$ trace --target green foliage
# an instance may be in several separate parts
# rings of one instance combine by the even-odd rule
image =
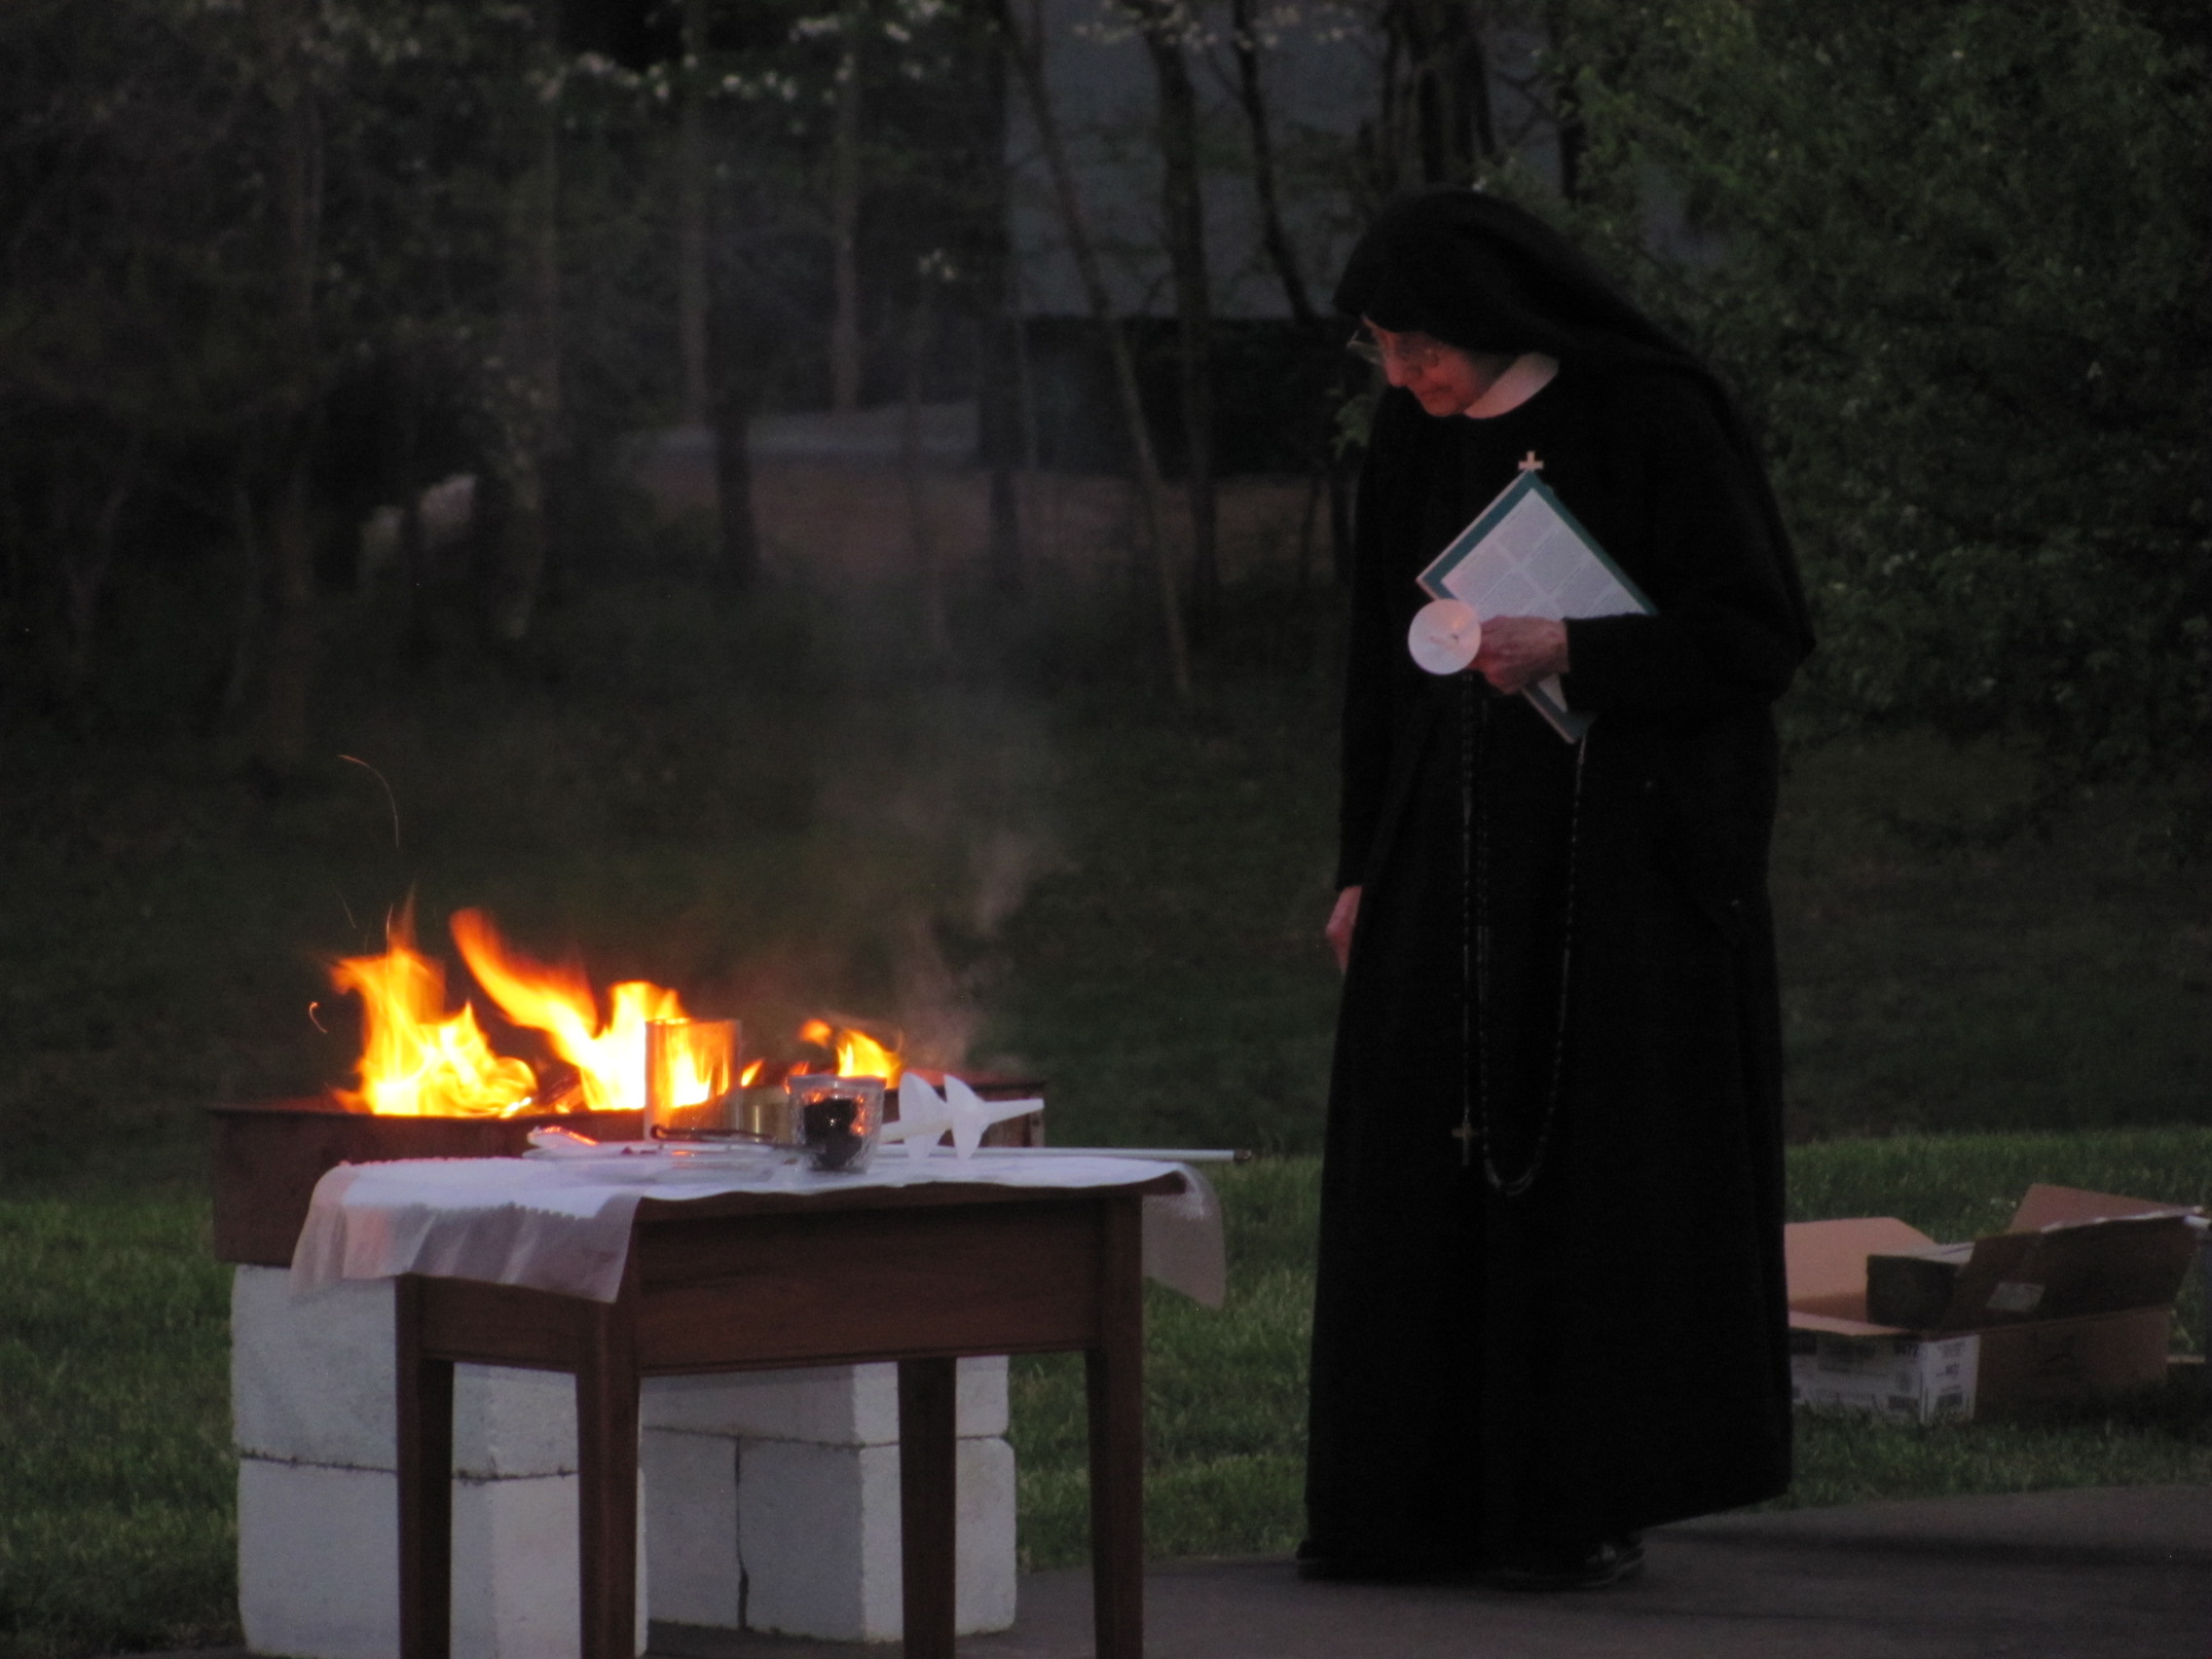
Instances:
[[[2171,766],[2212,733],[2212,507],[2204,463],[2212,433],[2212,92],[2202,52],[2102,0],[1927,5],[1911,0],[1697,0],[1691,5],[1585,6],[1569,45],[1592,138],[1590,226],[1758,400],[1825,637],[1801,717],[1931,725],[1953,736],[2004,730],[2033,742],[2050,785]],[[1654,257],[1643,252],[1655,181],[1677,193],[1698,234]]]
[[[2212,869],[2172,860],[2170,842],[2152,832],[2169,816],[2170,800],[2154,791],[2108,789],[2046,818],[2040,834],[2006,834],[2037,788],[2032,766],[1986,744],[1962,751],[1928,736],[1834,744],[1798,759],[1785,788],[1772,879],[1783,975],[1789,1126],[1796,1139],[1972,1127],[2048,1130],[2208,1121],[2202,1081],[2212,1070],[2212,933],[2201,924],[2212,896]]]

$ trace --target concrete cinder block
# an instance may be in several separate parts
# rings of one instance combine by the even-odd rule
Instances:
[[[1006,1355],[967,1357],[957,1361],[956,1432],[962,1437],[1004,1437],[1010,1427],[1009,1361]]]
[[[963,1635],[1007,1630],[1014,1623],[1016,1593],[1016,1465],[1011,1442],[996,1435],[961,1440],[958,1454],[956,1630]]]
[[[232,1309],[232,1391],[235,1438],[241,1454],[262,1458],[388,1470],[394,1468],[392,1288],[391,1281],[346,1281],[322,1293],[294,1300],[287,1271],[243,1265],[235,1271]]]
[[[234,1433],[240,1454],[274,1460],[389,1470],[396,1466],[393,1393],[393,1312],[391,1280],[347,1281],[313,1294],[294,1297],[286,1270],[247,1266],[236,1270],[232,1311]],[[571,1473],[576,1468],[573,1381],[564,1374],[463,1365],[457,1368],[455,1403],[455,1465],[461,1475],[488,1479]]]
[[[396,1476],[387,1471],[279,1462],[248,1456],[240,1462],[240,1607],[247,1646],[252,1652],[308,1659],[388,1659],[397,1650]],[[457,1483],[454,1505],[454,1659],[575,1659],[578,1643],[576,1478],[571,1475]],[[640,1653],[645,1644],[647,1587],[641,1557],[641,1594],[636,1639]]]
[[[747,1440],[740,1449],[738,1464],[738,1534],[746,1583],[745,1628],[825,1640],[891,1641],[903,1632],[897,1446],[837,1447],[798,1442]],[[1014,1609],[1014,1496],[1013,1449],[1000,1437],[977,1437],[960,1441],[957,1461],[956,1630],[973,1634],[1011,1627]]]
[[[650,1617],[658,1621],[734,1630],[742,1628],[744,1607],[738,1527],[738,1442],[730,1438],[646,1429],[641,1439],[641,1469],[644,1476],[645,1545],[652,1568]]]
[[[756,1630],[827,1640],[890,1641],[901,1635],[901,1592],[898,1563],[898,1456],[896,1446],[833,1446],[794,1441],[766,1440],[745,1443],[740,1452],[738,1491],[739,1535],[748,1583],[747,1623]]]
[[[356,1469],[397,1469],[398,1452],[391,1436],[391,1279],[359,1277],[308,1296],[292,1295],[292,1278],[283,1268],[239,1268],[230,1295],[230,1414],[240,1454],[281,1462],[315,1462]],[[575,1472],[575,1382],[561,1372],[518,1372],[483,1364],[454,1368],[454,1470],[480,1480]]]
[[[387,1472],[276,1462],[249,1456],[240,1459],[239,1492],[240,1610],[246,1646],[255,1653],[316,1659],[388,1659],[397,1649],[395,1476]]]
[[[642,1418],[647,1427],[734,1437],[799,1441],[837,1446],[890,1445],[898,1440],[897,1366],[886,1363],[797,1370],[649,1379],[644,1387]],[[1004,1356],[966,1357],[958,1362],[957,1432],[964,1437],[1004,1435],[1008,1425],[1008,1362]]]

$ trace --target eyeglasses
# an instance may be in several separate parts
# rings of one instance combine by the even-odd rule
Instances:
[[[1433,368],[1450,349],[1446,344],[1425,335],[1411,333],[1390,336],[1388,341],[1377,338],[1362,327],[1346,343],[1346,350],[1377,367],[1387,368],[1393,361],[1404,373],[1419,374]]]

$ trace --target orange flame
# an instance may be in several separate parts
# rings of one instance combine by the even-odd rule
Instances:
[[[655,1095],[670,1108],[698,1106],[717,1100],[729,1091],[737,1028],[735,1020],[654,1020],[647,1027],[648,1102]]]
[[[686,1016],[676,992],[643,981],[616,982],[609,990],[610,1014],[604,1026],[599,1022],[596,999],[580,969],[571,964],[555,967],[534,962],[506,947],[484,911],[463,908],[451,917],[451,930],[466,965],[510,1021],[545,1032],[556,1051],[577,1069],[588,1110],[643,1110],[645,1103],[646,1021]]]
[[[527,1062],[494,1054],[467,1004],[457,1016],[446,1017],[443,966],[414,951],[412,903],[387,921],[387,951],[382,956],[339,959],[329,970],[334,987],[362,997],[365,1026],[357,1090],[332,1090],[349,1110],[399,1116],[506,1116],[530,1107],[537,1085]]]
[[[836,1075],[843,1077],[873,1077],[883,1079],[887,1086],[896,1086],[903,1072],[903,1056],[897,1045],[887,1047],[860,1030],[835,1027],[819,1018],[806,1020],[797,1033],[802,1042],[836,1052]]]
[[[700,1105],[726,1091],[729,1086],[726,1072],[718,1072],[704,1056],[685,1051],[675,1055],[670,1095],[672,1104],[680,1106]]]

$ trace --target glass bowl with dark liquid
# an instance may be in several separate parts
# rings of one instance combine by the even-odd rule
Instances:
[[[803,1074],[790,1078],[786,1086],[791,1099],[792,1138],[803,1152],[809,1167],[826,1172],[858,1173],[865,1171],[873,1156],[883,1118],[885,1079]]]

